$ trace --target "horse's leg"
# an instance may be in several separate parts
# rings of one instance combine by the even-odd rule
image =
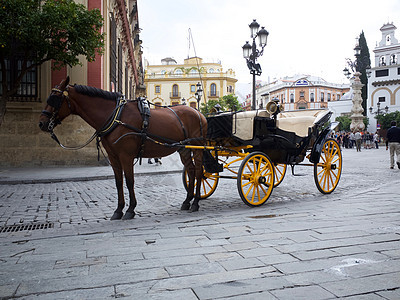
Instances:
[[[126,160],[125,158],[123,162],[123,166],[125,177],[126,185],[129,192],[129,196],[130,200],[129,207],[125,213],[122,220],[126,220],[133,219],[135,215],[134,209],[135,210],[137,203],[135,196],[134,189],[134,180],[133,163],[133,159],[129,157]]]
[[[193,153],[194,167],[196,183],[196,188],[194,200],[192,205],[190,209],[193,213],[194,212],[199,210],[199,201],[201,197],[200,193],[202,176],[203,176],[203,169],[202,165],[203,151],[201,150],[194,150]]]
[[[109,159],[114,172],[115,180],[118,196],[118,203],[117,208],[114,212],[110,220],[114,220],[121,219],[123,215],[123,209],[125,205],[125,203],[123,191],[123,172],[121,164],[118,158],[117,158],[113,155],[109,155]]]
[[[190,206],[190,201],[193,199],[194,195],[193,193],[194,187],[195,171],[191,156],[191,152],[189,149],[185,149],[181,151],[179,151],[181,160],[184,165],[189,178],[189,180],[187,194],[185,201],[182,203],[181,210],[189,210]]]

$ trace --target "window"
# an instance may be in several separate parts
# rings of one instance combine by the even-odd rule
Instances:
[[[386,59],[383,55],[382,57],[380,57],[379,61],[379,65],[382,66],[386,66]]]
[[[324,102],[324,93],[321,93],[321,102]]]
[[[390,64],[392,65],[397,64],[397,55],[394,54],[390,56]]]
[[[210,96],[217,96],[216,85],[215,83],[212,83],[210,87]]]
[[[196,85],[192,84],[194,85],[190,85],[190,91],[191,93],[195,93],[196,91]]]
[[[380,102],[385,102],[385,97],[379,97],[378,100]]]
[[[385,69],[381,70],[376,70],[375,75],[375,77],[384,77],[389,75],[389,71],[388,69]]]
[[[212,68],[211,68],[207,71],[210,73],[214,73],[216,71]]]
[[[176,75],[182,75],[183,73],[184,72],[180,69],[176,69],[174,73]]]
[[[314,93],[311,93],[310,96],[310,101],[313,102],[314,102],[315,98],[314,97]]]
[[[300,91],[299,96],[300,94],[300,99],[304,99],[304,95],[305,95],[304,91]]]
[[[294,94],[291,93],[290,96],[290,102],[293,103],[294,103]]]
[[[38,68],[34,67],[27,72],[23,77],[19,86],[15,94],[11,96],[10,101],[23,101],[21,102],[30,101],[36,101],[37,93],[37,69]],[[8,87],[9,88],[14,85],[17,77],[20,73],[22,69],[23,63],[23,58],[16,55],[5,60],[6,72]],[[28,60],[27,65],[28,67],[34,63],[33,60]],[[2,74],[0,74],[0,82],[3,82]],[[0,87],[0,96],[3,93],[1,85]]]
[[[160,94],[161,92],[161,86],[160,85],[156,85],[155,88],[155,92],[156,94]]]
[[[113,15],[111,15],[110,24],[110,77],[110,91],[115,92],[115,87],[117,79],[117,28],[115,19]]]
[[[177,84],[174,84],[172,88],[172,96],[175,97],[179,97],[179,89]]]
[[[331,93],[328,93],[327,96],[327,101],[331,101]]]
[[[178,102],[180,101],[172,101],[171,104],[172,106],[181,104]]]

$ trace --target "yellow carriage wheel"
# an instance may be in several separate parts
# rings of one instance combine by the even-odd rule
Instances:
[[[260,206],[266,202],[271,194],[274,186],[274,166],[270,159],[262,152],[253,152],[245,157],[238,171],[237,184],[240,197],[244,203],[250,206]]]
[[[219,181],[219,177],[218,173],[210,173],[206,172],[203,167],[203,174],[201,182],[200,195],[200,199],[205,199],[212,195],[215,191],[217,187]],[[186,191],[188,191],[189,177],[185,167],[184,166],[182,177],[184,186]],[[197,181],[195,181],[194,193],[196,190]]]
[[[320,192],[324,194],[328,194],[333,192],[337,186],[340,179],[341,174],[342,170],[342,156],[340,148],[336,140],[332,139],[327,139],[323,145],[319,163],[314,164],[314,179],[317,187]]]
[[[283,180],[285,176],[287,168],[287,165],[285,164],[274,164],[275,172],[274,187],[277,187]]]

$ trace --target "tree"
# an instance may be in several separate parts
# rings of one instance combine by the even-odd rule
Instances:
[[[241,110],[241,106],[238,100],[237,96],[235,96],[231,94],[220,97],[218,100],[212,99],[208,100],[206,104],[202,103],[200,109],[201,112],[205,115],[209,114],[215,111],[215,107],[217,104],[220,105],[220,109],[223,111],[239,111]]]
[[[335,121],[339,122],[339,130],[342,131],[350,131],[351,118],[347,116],[338,116],[340,117],[336,117]]]
[[[370,67],[371,65],[369,49],[364,35],[364,34],[363,30],[359,38],[359,45],[361,49],[360,53],[360,57],[358,59],[357,63],[360,67],[359,70],[361,73],[360,79],[362,84],[364,84],[361,91],[361,95],[363,100],[362,103],[362,108],[364,109],[363,113],[365,117],[367,113],[367,109],[368,87],[368,80],[366,72],[367,67],[371,68]]]
[[[380,125],[381,125],[381,129],[388,129],[392,126],[390,125],[392,121],[396,121],[399,126],[400,122],[400,113],[399,111],[395,111],[395,112],[388,113],[384,115],[376,115],[375,118]]]
[[[100,32],[103,25],[103,19],[98,9],[88,11],[84,5],[76,3],[72,0],[47,0],[43,1],[33,0],[1,0],[0,11],[0,68],[2,77],[0,103],[0,126],[3,121],[6,109],[6,103],[10,96],[15,94],[24,76],[29,71],[39,66],[45,62],[53,60],[52,68],[59,69],[66,65],[72,66],[81,65],[78,56],[83,55],[89,61],[94,61],[96,53],[102,54],[104,47],[104,34]],[[7,62],[17,54],[22,65],[12,80],[6,68]]]

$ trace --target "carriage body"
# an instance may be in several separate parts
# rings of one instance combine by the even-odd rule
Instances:
[[[303,110],[284,112],[279,113],[274,116],[269,113],[265,110],[231,113],[225,113],[213,116],[207,118],[208,126],[207,137],[213,144],[224,147],[237,147],[250,145],[253,146],[245,151],[249,152],[253,152],[257,151],[265,153],[275,164],[287,164],[289,165],[301,163],[305,158],[307,151],[317,152],[321,150],[313,147],[316,141],[322,141],[326,139],[330,131],[322,129],[324,124],[328,122],[332,113],[328,110],[324,109],[317,109],[313,110]],[[319,153],[312,153],[310,156],[312,163],[318,162]]]

